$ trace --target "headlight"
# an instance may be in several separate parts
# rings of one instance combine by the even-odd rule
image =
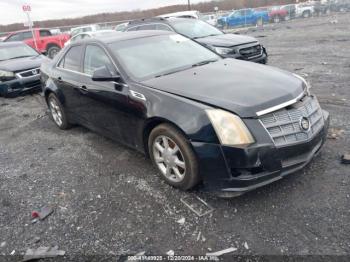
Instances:
[[[219,109],[207,109],[206,112],[214,128],[219,139],[221,144],[226,145],[233,146],[242,145],[246,145],[254,143],[255,141],[250,132],[242,120],[237,116],[233,114],[223,110]]]
[[[310,95],[310,90],[311,86],[304,78],[297,74],[295,74],[293,73],[294,76],[301,80],[304,84],[306,91],[307,95]]]
[[[12,72],[0,70],[0,82],[2,81],[6,81],[11,80],[15,78],[15,74]]]
[[[216,47],[214,45],[213,49],[215,52],[221,55],[226,55],[230,53],[234,54],[235,53],[233,49],[232,48]]]
[[[10,78],[15,76],[16,75],[12,72],[0,70],[0,77]]]

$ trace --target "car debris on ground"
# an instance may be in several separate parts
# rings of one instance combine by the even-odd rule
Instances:
[[[237,251],[237,248],[233,247],[232,247],[219,251],[208,253],[206,253],[206,256],[221,256],[225,254],[231,253]]]
[[[43,220],[53,213],[54,211],[55,210],[51,207],[44,207],[39,210],[41,211],[32,211],[32,214],[31,215],[34,220],[38,218],[41,220]]]
[[[65,255],[65,251],[61,250],[58,250],[58,246],[53,246],[55,247],[40,247],[36,249],[27,249],[22,261],[27,261],[40,259],[45,258],[50,258],[59,256],[63,256]]]
[[[350,153],[345,153],[347,154],[342,155],[341,159],[341,163],[344,164],[350,164]]]
[[[176,221],[178,224],[183,225],[185,222],[185,218],[183,217]]]
[[[175,254],[173,250],[169,250],[166,254],[169,256],[174,256],[174,254]]]
[[[201,217],[209,214],[213,212],[214,208],[212,207],[202,199],[197,196],[188,195],[180,199],[181,202],[193,212],[198,216]]]

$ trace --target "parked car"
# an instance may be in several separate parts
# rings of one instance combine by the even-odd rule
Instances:
[[[200,12],[195,10],[190,10],[192,11],[184,11],[172,13],[164,14],[157,17],[166,18],[174,17],[181,18],[188,18],[199,19],[201,17]]]
[[[92,32],[100,30],[100,26],[95,24],[96,25],[89,25],[72,28],[70,31],[70,34],[72,37],[80,33],[88,32]]]
[[[261,25],[264,23],[270,22],[269,21],[268,11],[256,11],[250,8],[248,9],[243,9],[234,11],[228,16],[224,16],[219,18],[218,21],[218,25],[225,28],[230,27],[245,25]]]
[[[288,4],[290,5],[285,5],[281,6],[281,9],[286,10],[288,14],[285,20],[287,20],[292,19],[296,17],[296,5],[294,4]]]
[[[159,18],[155,18],[151,19],[146,19],[131,21],[125,31],[154,30],[159,30],[174,31],[195,41],[211,49],[222,56],[267,64],[267,53],[265,48],[255,38],[247,36],[232,34],[227,34],[201,20],[181,18],[171,18],[167,19]]]
[[[200,19],[204,21],[213,26],[216,26],[217,24],[217,15],[215,14],[209,14],[201,16],[201,18]]]
[[[268,14],[271,22],[277,23],[281,21],[285,21],[290,19],[288,11],[282,8],[280,7],[282,6],[274,6],[270,8],[269,7],[269,12]]]
[[[320,150],[326,138],[330,115],[321,109],[315,96],[309,94],[307,82],[303,78],[276,68],[228,58],[224,59],[210,50],[187,38],[172,32],[158,31],[137,31],[91,39],[68,46],[52,61],[41,66],[43,90],[53,121],[60,129],[66,129],[72,124],[79,124],[103,135],[132,147],[150,157],[161,176],[168,184],[186,191],[202,181],[202,189],[218,192],[240,194],[273,182],[305,167]]]
[[[42,29],[36,28],[33,30],[34,34],[34,39],[32,32],[28,30],[19,31],[11,33],[2,41],[4,42],[23,41],[27,44],[33,48],[37,47],[37,51],[43,54],[47,54],[48,58],[53,58],[60,50],[64,45],[64,43],[70,39],[70,34],[51,35],[53,34],[47,29]]]
[[[114,27],[114,30],[117,31],[121,32],[124,31],[128,24],[128,22],[120,24],[119,24]]]
[[[5,97],[17,95],[26,91],[30,91],[41,90],[40,73],[40,68],[41,64],[45,59],[45,57],[36,51],[36,50],[22,42],[11,42],[7,43],[0,43],[0,95]]]
[[[330,5],[331,11],[338,12],[343,12],[350,11],[350,1],[348,0],[331,0],[330,3]]]
[[[308,18],[312,16],[314,13],[314,6],[310,5],[312,4],[305,3],[295,4],[296,10],[296,17]]]
[[[101,31],[87,32],[78,34],[74,36],[64,44],[66,45],[64,46],[68,45],[73,42],[90,38],[96,38],[105,35],[111,34],[115,34],[117,32],[114,30],[99,30]]]

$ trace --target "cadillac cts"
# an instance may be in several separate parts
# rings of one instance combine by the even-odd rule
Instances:
[[[170,185],[185,190],[189,189],[202,182],[202,189],[220,192],[234,192],[240,194],[275,181],[304,167],[319,151],[325,140],[329,122],[329,114],[321,109],[315,96],[309,93],[307,82],[299,76],[271,67],[228,58],[224,59],[206,48],[180,35],[164,31],[139,31],[105,36],[99,39],[86,40],[69,45],[51,62],[43,64],[41,68],[43,89],[53,120],[59,128],[66,129],[72,124],[78,124],[142,152],[149,156],[163,179]]]

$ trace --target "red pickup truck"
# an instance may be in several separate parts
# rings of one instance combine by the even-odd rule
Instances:
[[[34,30],[34,34],[36,42],[36,46],[33,37],[31,30],[25,30],[21,31],[13,32],[6,36],[6,38],[2,41],[6,42],[15,41],[23,41],[30,46],[36,49],[41,53],[45,53],[48,57],[53,58],[60,50],[60,49],[64,47],[64,43],[70,39],[70,35],[66,34],[52,35],[49,29],[42,29],[36,28],[32,30]]]

